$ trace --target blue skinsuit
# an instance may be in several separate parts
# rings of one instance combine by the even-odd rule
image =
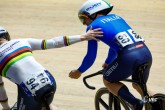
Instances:
[[[109,68],[117,64],[117,67],[113,70],[111,70],[110,74],[106,75],[104,73],[104,78],[109,81],[119,81],[133,74],[134,70],[133,69],[134,68],[142,63],[147,62],[151,63],[150,64],[147,71],[146,72],[145,80],[147,81],[150,67],[152,62],[152,57],[150,52],[144,43],[142,38],[132,30],[132,28],[126,23],[124,19],[117,15],[113,14],[108,14],[110,15],[99,17],[92,22],[87,28],[87,32],[92,25],[93,29],[97,28],[101,28],[104,33],[103,37],[98,37],[102,42],[106,44],[110,47],[108,55],[105,61],[105,63],[110,64]],[[82,63],[78,69],[82,74],[84,72],[92,66],[96,58],[97,54],[98,43],[94,40],[90,40],[89,42],[88,40],[88,48],[86,56],[84,58]],[[115,74],[122,74],[120,78]],[[141,48],[133,48],[136,47],[136,45],[140,47]],[[142,56],[139,56],[142,54],[140,53],[146,53]],[[134,66],[134,62],[139,62],[135,65]],[[126,56],[127,53],[131,53],[130,54]],[[127,60],[126,61],[123,59],[127,58]],[[133,58],[132,56],[136,57],[138,58]],[[132,68],[132,69],[128,69],[128,68]],[[125,71],[125,73],[122,72]],[[133,49],[128,49],[131,48]],[[118,54],[121,53],[123,54]]]

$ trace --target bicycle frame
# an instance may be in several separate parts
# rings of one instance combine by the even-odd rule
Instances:
[[[108,100],[109,103],[108,104],[104,102],[106,101],[102,100],[102,98],[99,98],[98,101],[106,110],[112,110],[113,106],[114,108],[114,110],[121,110],[120,103],[118,102],[119,98],[111,93],[109,92],[108,91],[109,99],[108,97],[109,102]],[[89,78],[99,75],[103,75],[102,74],[104,70],[101,70],[97,72],[84,77],[83,80],[84,83],[86,87],[90,89],[95,90],[95,87],[89,85],[86,80]],[[114,107],[112,104],[114,101]],[[125,106],[127,105],[125,104],[124,104]],[[98,90],[97,92],[99,92]],[[102,95],[101,93],[100,95]],[[97,103],[96,101],[95,103]],[[96,109],[97,110],[97,106]]]
[[[151,103],[157,101],[151,96],[150,96],[147,90],[147,88],[146,84],[143,79],[143,72],[147,65],[148,64],[144,64],[143,66],[142,64],[142,68],[135,72],[138,72],[140,76],[140,81],[132,80],[133,79],[128,79],[122,80],[122,81],[134,83],[140,86],[141,89],[143,93],[143,101],[145,102],[145,106],[146,110],[149,110],[151,107],[152,106]],[[96,88],[94,87],[89,85],[86,80],[89,78],[99,75],[103,75],[102,74],[104,70],[101,70],[99,71],[84,77],[83,80],[84,83],[87,88],[94,90]],[[104,107],[105,108],[108,110],[108,106],[101,98],[99,101]],[[111,101],[109,102],[112,102],[112,98],[111,100],[110,98],[114,97],[115,96],[111,93],[109,93],[110,97],[109,100]],[[116,106],[119,107],[121,106]],[[110,104],[109,106],[111,106]]]

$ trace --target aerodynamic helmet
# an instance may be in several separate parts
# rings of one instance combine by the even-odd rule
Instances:
[[[0,38],[3,38],[9,41],[10,40],[10,36],[6,29],[5,29],[2,27],[0,27]]]
[[[92,19],[90,18],[91,16],[92,15],[99,12],[104,12],[104,15],[106,15],[112,10],[113,6],[113,5],[104,0],[87,0],[80,8],[79,13],[78,11],[78,16],[81,22],[83,23],[84,21],[84,19],[88,18]]]

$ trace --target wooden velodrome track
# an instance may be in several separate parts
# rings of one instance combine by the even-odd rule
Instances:
[[[62,35],[71,35],[84,33],[86,27],[82,25],[77,17],[78,10],[81,5],[85,0],[0,0],[0,26],[4,27],[9,31],[12,38],[28,37],[37,38],[44,38],[46,39]],[[105,45],[100,42],[98,53],[98,56],[94,64],[80,79],[76,80],[70,79],[67,74],[73,69],[76,69],[81,63],[81,61],[86,53],[86,42],[80,42],[82,43],[75,44],[69,47],[42,51],[37,51],[33,52],[36,59],[43,65],[50,70],[53,75],[56,79],[57,85],[57,89],[53,103],[57,105],[58,110],[94,110],[94,97],[96,90],[93,91],[88,89],[83,85],[82,78],[86,75],[101,69],[101,66],[104,61],[108,49]],[[158,92],[165,93],[165,36],[165,1],[163,0],[111,0],[111,2],[114,6],[114,10],[112,12],[124,17],[127,21],[134,29],[138,33],[145,39],[153,55],[153,64],[148,82],[148,86],[152,91],[154,93]],[[17,90],[15,85],[8,80],[4,78],[5,84],[9,98],[9,104],[12,105],[15,103],[17,95]],[[102,77],[97,76],[99,77],[93,78],[89,82],[94,85],[98,88],[103,86],[102,81]],[[139,97],[137,93],[133,90],[129,83],[130,89],[137,97]]]

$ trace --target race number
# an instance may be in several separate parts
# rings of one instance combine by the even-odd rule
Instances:
[[[144,41],[144,39],[139,35],[131,29],[128,30],[128,31],[132,36],[135,41],[135,42]]]
[[[128,45],[133,43],[133,42],[129,35],[125,32],[122,32],[118,33],[115,37],[116,39],[122,47],[124,47]]]
[[[27,88],[31,93],[33,95],[35,95],[35,92],[41,88],[48,84],[51,84],[51,82],[47,74],[43,71],[43,72],[38,73],[29,78],[27,78],[29,79],[23,82]]]

